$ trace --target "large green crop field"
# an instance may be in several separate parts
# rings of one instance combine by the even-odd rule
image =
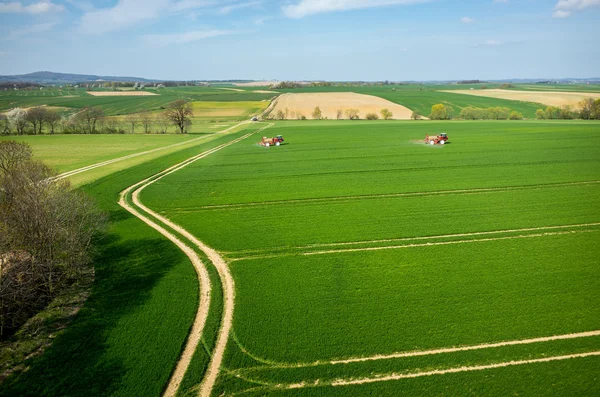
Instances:
[[[598,123],[570,122],[371,122],[282,122],[267,133],[284,135],[286,142],[282,147],[265,149],[250,141],[240,142],[160,180],[142,193],[141,200],[220,251],[228,260],[236,282],[234,328],[215,395],[499,395],[588,395],[598,393],[600,334],[579,334],[600,329],[600,251],[597,244],[600,231],[600,149],[593,143],[600,128]],[[444,131],[450,136],[450,145],[431,147],[419,142],[426,133]],[[435,349],[483,345],[492,345],[431,353]],[[569,334],[576,336],[552,341],[547,337]],[[423,352],[412,356],[402,356],[403,352]],[[448,373],[421,374],[448,369]]]

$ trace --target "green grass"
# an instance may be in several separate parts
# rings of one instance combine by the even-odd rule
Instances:
[[[276,392],[276,384],[367,376],[402,371],[457,367],[598,350],[600,338],[496,349],[409,360],[391,360],[337,367],[293,368],[293,363],[538,337],[598,329],[600,275],[599,226],[568,228],[561,234],[534,236],[539,232],[527,231],[465,237],[425,238],[429,236],[600,222],[598,174],[600,170],[600,149],[588,144],[600,130],[599,123],[569,122],[304,122],[281,122],[268,135],[282,134],[287,142],[279,148],[265,149],[245,140],[158,182],[143,193],[141,199],[229,257],[237,288],[234,332],[226,358],[226,369],[216,394],[259,388],[253,395]],[[415,393],[429,395],[444,394],[444,390],[455,390],[463,379],[474,379],[476,391],[486,387],[485,378],[514,370],[509,368],[482,373],[444,375],[427,382],[423,379],[341,388],[323,387],[280,394],[314,395]],[[546,388],[542,381],[528,390],[560,395],[574,385],[588,391],[596,376],[597,358],[571,360],[573,366],[591,362],[576,375],[572,374],[559,386]],[[512,384],[490,382],[490,395],[504,395],[511,390],[521,391],[531,378],[549,379],[547,374],[564,363],[549,363],[518,367],[516,372],[530,374]],[[441,148],[417,143],[426,133],[443,132],[449,134],[451,143]],[[302,256],[320,250],[352,248],[379,248],[389,246],[393,249]],[[399,247],[404,245],[431,242],[449,242],[442,246]],[[290,363],[292,368],[277,368],[277,363]],[[481,188],[498,190],[465,192]],[[470,238],[481,241],[456,243]],[[373,242],[401,238],[409,240]]]
[[[90,298],[67,330],[57,338],[45,355],[28,359],[29,370],[4,382],[0,388],[0,396],[78,396],[91,395],[130,396],[134,395],[157,396],[161,394],[182,349],[197,308],[198,282],[192,266],[184,254],[168,241],[117,205],[118,195],[125,188],[172,165],[243,134],[238,132],[207,142],[200,142],[196,145],[113,174],[81,188],[96,198],[101,208],[110,214],[110,228],[102,240],[94,262],[96,269],[96,280]]]

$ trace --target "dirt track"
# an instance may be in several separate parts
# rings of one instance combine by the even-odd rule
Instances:
[[[215,348],[210,362],[200,389],[200,396],[210,396],[220,370],[221,365],[233,322],[233,315],[235,295],[235,285],[227,264],[216,251],[204,244],[184,229],[148,208],[141,203],[139,196],[142,190],[166,176],[178,171],[192,163],[249,137],[273,125],[273,123],[261,129],[250,133],[192,157],[134,185],[122,192],[119,204],[124,208],[176,244],[190,258],[198,273],[200,281],[201,299],[192,330],[188,338],[185,349],[178,362],[164,394],[166,396],[175,396],[200,340],[210,305],[210,279],[204,266],[195,252],[174,235],[127,203],[126,197],[131,193],[132,201],[134,205],[152,217],[183,236],[208,256],[217,270],[221,279],[224,297],[224,303],[223,314]],[[228,131],[248,122],[244,122],[222,132]]]

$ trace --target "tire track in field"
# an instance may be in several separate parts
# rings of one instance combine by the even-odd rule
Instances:
[[[190,140],[169,145],[145,151],[136,153],[90,165],[60,174],[52,179],[55,180],[61,180],[80,173],[115,163],[144,155],[154,153],[158,151],[164,150],[195,142],[212,137],[219,134],[224,134],[235,128],[250,122],[242,122],[220,132],[206,136],[195,138]]]
[[[549,232],[529,234],[524,234],[513,236],[497,237],[443,241],[437,241],[421,243],[397,245],[354,248],[331,249],[327,250],[274,253],[273,254],[263,251],[254,251],[258,254],[242,257],[229,257],[230,262],[260,259],[266,259],[293,256],[309,256],[341,253],[386,250],[441,246],[482,242],[487,242],[542,237],[599,232],[600,230],[596,229],[585,229],[581,230],[576,230]],[[531,231],[538,230],[538,228],[520,229],[498,232],[483,232],[468,234],[424,237],[406,238],[394,240],[379,240],[359,242],[333,244],[330,246],[342,246],[350,244],[363,244],[384,242],[407,241],[442,238],[450,238],[464,236],[474,236],[492,234],[511,233],[525,231]],[[549,230],[561,228],[592,226],[598,226],[600,223],[593,223],[589,224],[560,226],[545,228],[539,228],[539,230]],[[299,247],[304,249],[315,247],[313,246]],[[229,256],[237,252],[228,252]],[[259,252],[265,252],[263,256]]]
[[[302,246],[290,247],[286,249],[294,249],[298,250],[325,247],[338,247],[354,245],[383,243],[409,241],[413,241],[433,239],[440,239],[462,237],[469,237],[489,235],[513,233],[534,231],[551,230],[573,228],[600,226],[600,222],[595,223],[561,225],[537,227],[514,229],[509,229],[490,231],[463,233],[442,235],[424,236],[408,237],[388,239],[368,240],[348,242],[328,243],[322,243],[310,244]],[[227,254],[258,254],[266,252],[262,249],[260,250],[248,250],[223,252]]]
[[[546,357],[522,360],[515,360],[490,364],[469,366],[454,367],[450,368],[426,371],[411,372],[374,375],[370,377],[343,379],[338,379],[331,381],[323,381],[319,379],[315,381],[303,381],[292,384],[273,384],[246,378],[233,372],[233,376],[243,379],[251,383],[257,384],[262,386],[250,388],[231,395],[240,395],[252,392],[266,392],[277,390],[286,390],[325,387],[337,387],[348,386],[416,378],[429,376],[453,374],[457,373],[479,371],[525,365],[561,361],[580,358],[595,357],[600,357],[600,351],[589,352],[565,355]]]
[[[490,349],[509,346],[533,344],[538,343],[594,337],[600,336],[600,330],[593,330],[584,332],[564,334],[542,337],[495,342],[471,345],[412,351],[399,352],[388,354],[380,354],[371,356],[353,357],[341,359],[325,360],[310,362],[287,363],[275,362],[262,358],[256,356],[240,345],[242,352],[257,361],[268,365],[250,368],[243,368],[242,370],[251,370],[256,371],[276,369],[289,369],[333,365],[347,364],[405,358],[454,353],[477,350]],[[240,370],[231,370],[235,373]]]
[[[567,182],[561,183],[534,185],[527,185],[500,187],[447,190],[417,192],[396,193],[363,195],[336,196],[317,198],[311,198],[254,202],[227,204],[210,205],[195,207],[167,209],[166,211],[182,213],[203,210],[233,209],[281,204],[299,204],[317,202],[351,201],[358,200],[386,198],[408,197],[435,196],[470,194],[499,192],[525,190],[538,190],[548,188],[600,184],[600,180],[593,180],[591,181]]]
[[[199,396],[209,396],[216,381],[232,326],[235,294],[235,285],[227,264],[216,251],[204,244],[184,229],[156,213],[141,203],[139,195],[144,189],[166,176],[178,171],[194,162],[241,141],[275,124],[269,124],[267,126],[192,157],[129,187],[121,193],[120,205],[173,242],[188,255],[199,275],[201,291],[205,290],[203,294],[211,295],[210,279],[206,269],[195,252],[183,243],[174,235],[128,204],[126,198],[130,194],[134,205],[149,216],[160,222],[187,239],[206,254],[218,271],[223,286],[224,302],[223,314],[216,344],[207,370],[201,385]],[[173,397],[176,393],[200,341],[210,306],[210,295],[207,299],[201,300],[186,346],[179,360],[163,395]],[[221,132],[229,131],[233,128],[247,123],[245,122]]]

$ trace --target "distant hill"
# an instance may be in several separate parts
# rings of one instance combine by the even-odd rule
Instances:
[[[58,73],[44,71],[21,75],[0,76],[0,82],[16,82],[14,83],[24,82],[42,84],[71,84],[89,82],[95,82],[100,80],[114,82],[141,82],[145,83],[158,81],[135,77],[104,76]]]

